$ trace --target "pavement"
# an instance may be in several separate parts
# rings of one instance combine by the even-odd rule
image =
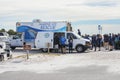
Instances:
[[[107,67],[106,66],[102,67],[100,66],[96,66],[92,65],[94,66],[81,67],[83,68],[79,67],[73,67],[64,69],[51,73],[36,73],[32,72],[20,71],[10,72],[6,72],[2,74],[0,74],[0,80],[120,80],[120,76],[119,74],[107,73],[106,71]]]
[[[12,58],[9,62],[9,60],[0,64],[0,71],[4,71],[0,73],[0,80],[119,80],[120,78],[120,56],[120,52],[119,50],[113,51],[95,51],[97,52],[92,51],[84,53],[63,54],[49,53],[51,54],[46,53],[42,53],[38,51],[34,50],[30,51],[30,59],[26,61],[22,59],[17,59],[23,57],[25,60],[26,56],[26,51],[20,49],[16,49],[18,50],[13,51],[13,61]],[[44,72],[45,71],[47,72]]]

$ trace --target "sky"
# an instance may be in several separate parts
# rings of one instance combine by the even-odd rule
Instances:
[[[80,29],[82,34],[91,34],[98,33],[98,26],[99,24],[102,28],[102,33],[119,33],[120,27],[120,0],[0,0],[0,29],[3,28],[4,28],[7,30],[12,29],[16,30],[16,22],[31,22],[35,19],[39,19],[42,21],[66,21],[71,22],[72,26],[74,31],[77,31],[77,29]]]

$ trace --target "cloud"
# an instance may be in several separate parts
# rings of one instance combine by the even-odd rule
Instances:
[[[101,6],[106,7],[113,7],[118,5],[118,4],[114,2],[102,1],[104,2],[100,2],[88,3],[84,4],[87,6],[91,6],[94,7],[98,6],[103,7]]]
[[[120,7],[118,6],[114,6],[119,4],[118,0],[110,0],[109,2],[105,0],[98,1],[94,0],[62,0],[50,0],[52,1],[44,0],[43,1],[37,0],[19,0],[21,1],[15,0],[1,0],[0,3],[1,7],[0,8],[1,12],[0,14],[0,18],[2,18],[2,19],[7,17],[10,18],[14,18],[23,17],[27,19],[28,19],[27,17],[39,18],[47,19],[47,17],[52,20],[52,17],[54,21],[55,19],[64,20],[68,20],[72,21],[82,19],[107,19],[120,18],[119,13],[120,15],[120,10],[119,12]],[[74,6],[68,6],[69,5],[74,5]],[[95,7],[95,6],[99,6],[100,7]],[[76,5],[78,5],[80,6],[75,6]],[[108,6],[110,7],[105,7]],[[112,7],[113,6],[115,7]]]
[[[91,21],[91,20],[95,21],[96,20],[111,20],[120,19],[120,1],[118,0],[99,0],[101,1],[95,0],[0,0],[0,21],[2,25],[11,26],[15,25],[16,22],[32,22],[33,19],[41,19],[43,21],[68,21],[73,22],[85,20]],[[15,26],[14,27],[15,29]]]
[[[107,2],[109,1],[97,1],[91,2],[93,1],[89,2],[91,1],[86,2],[88,1],[80,3],[71,3],[66,5],[69,6],[83,6],[96,7],[114,7],[120,5],[119,2],[111,1]]]

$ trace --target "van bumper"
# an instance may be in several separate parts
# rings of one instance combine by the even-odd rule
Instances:
[[[91,49],[92,47],[91,43],[90,42],[86,42],[86,43],[85,47],[84,45],[85,49]]]

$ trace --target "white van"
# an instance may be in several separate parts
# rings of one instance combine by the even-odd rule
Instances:
[[[73,38],[73,49],[77,51],[78,52],[83,52],[90,47],[90,40],[86,39],[83,38],[74,32],[38,32],[38,35],[36,36],[35,43],[35,47],[38,48],[42,49],[45,53],[45,50],[47,53],[48,48],[47,50],[48,46],[47,45],[49,42],[50,46],[49,48],[52,49],[54,49],[54,37],[56,34],[59,38],[61,36],[59,35],[64,35],[66,39],[67,39],[66,44],[68,44],[68,39],[71,35]]]
[[[2,61],[8,58],[11,58],[12,54],[11,53],[9,44],[8,40],[9,36],[6,32],[0,32],[0,61]]]
[[[31,45],[32,48],[42,49],[42,51],[46,51],[48,50],[47,47],[48,42],[50,45],[50,49],[54,49],[54,37],[56,33],[60,38],[61,33],[62,34],[64,34],[67,40],[69,36],[72,36],[73,38],[73,49],[76,49],[77,52],[83,52],[89,47],[90,41],[86,39],[84,39],[77,34],[72,31],[72,28],[70,23],[66,21],[55,21],[47,22],[43,22],[39,20],[38,20],[31,22],[17,22],[16,24],[16,28],[18,29],[16,29],[19,34],[20,35],[15,36],[10,39],[10,44],[12,49],[16,49],[14,48],[23,46],[24,41],[25,42],[30,45]],[[68,44],[68,41],[66,41],[66,44]]]

